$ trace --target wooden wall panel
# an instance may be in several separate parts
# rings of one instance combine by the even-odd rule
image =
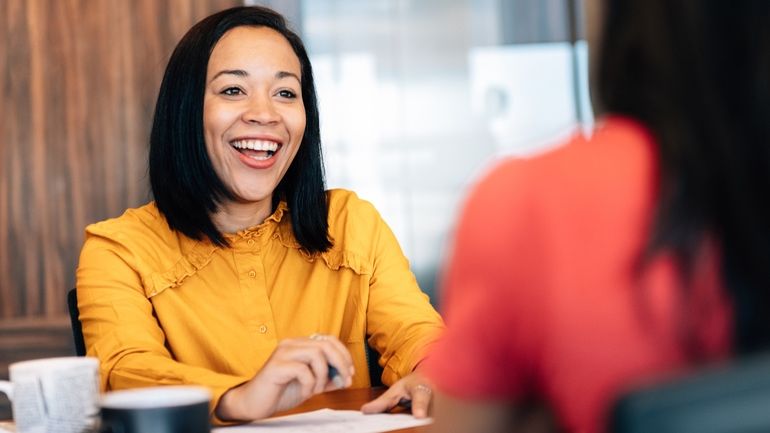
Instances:
[[[242,3],[236,0],[3,0],[0,4],[0,211],[0,319],[61,315],[65,313],[65,291],[74,284],[74,273],[85,226],[92,222],[119,215],[125,208],[141,204],[149,199],[146,153],[153,106],[165,63],[176,42],[193,23],[212,12]]]
[[[193,23],[213,12],[242,3],[238,0],[0,0],[0,193],[0,378],[7,378],[7,364],[18,360],[74,354],[69,321],[66,315],[66,291],[74,285],[74,274],[86,224],[121,214],[123,210],[149,200],[146,154],[153,107],[165,64],[176,42]],[[0,394],[0,420],[11,416],[6,396]]]

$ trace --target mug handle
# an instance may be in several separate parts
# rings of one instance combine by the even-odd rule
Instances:
[[[12,382],[3,380],[0,380],[0,392],[5,393],[10,401],[13,399],[13,386]]]

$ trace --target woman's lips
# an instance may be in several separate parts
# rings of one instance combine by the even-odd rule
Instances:
[[[282,146],[280,142],[272,139],[258,138],[240,138],[230,142],[231,147],[238,152],[238,156],[242,163],[252,168],[259,169],[263,169],[271,167],[276,161],[275,155],[279,152]]]

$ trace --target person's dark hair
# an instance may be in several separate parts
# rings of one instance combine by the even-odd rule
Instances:
[[[658,207],[646,254],[648,258],[664,250],[673,252],[679,261],[686,281],[691,277],[697,257],[706,240],[714,238],[722,253],[724,282],[734,306],[735,327],[734,344],[738,352],[750,352],[770,347],[770,130],[770,2],[763,0],[728,2],[717,0],[605,0],[602,36],[595,91],[598,105],[603,111],[628,115],[640,120],[651,129],[659,145],[660,178]]]
[[[206,238],[221,246],[228,246],[227,240],[210,219],[223,200],[233,199],[234,195],[218,177],[208,156],[203,134],[203,104],[208,62],[214,46],[227,31],[240,26],[263,26],[276,30],[287,39],[301,63],[301,88],[306,116],[306,126],[303,138],[294,160],[274,192],[274,208],[280,200],[286,200],[295,238],[306,252],[315,253],[327,251],[332,245],[328,232],[328,204],[326,198],[320,140],[319,115],[311,64],[301,39],[287,27],[285,19],[279,14],[269,9],[260,7],[234,7],[209,16],[192,27],[179,42],[169,60],[159,92],[150,139],[149,166],[150,181],[156,205],[171,227],[191,238],[200,240]]]

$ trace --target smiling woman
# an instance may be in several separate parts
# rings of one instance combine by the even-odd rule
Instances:
[[[243,7],[223,11],[199,22],[182,39],[170,59],[158,97],[151,138],[149,169],[155,201],[116,218],[89,226],[77,273],[78,302],[88,354],[100,358],[103,390],[172,384],[195,384],[209,387],[214,398],[211,407],[214,422],[253,420],[296,405],[312,395],[343,386],[368,387],[366,341],[379,352],[384,382],[392,387],[380,397],[361,408],[368,412],[386,411],[403,398],[411,399],[414,414],[425,417],[432,392],[416,368],[444,325],[418,286],[395,237],[374,208],[348,190],[324,191],[318,115],[312,69],[301,40],[289,30],[281,16],[265,8]]]

